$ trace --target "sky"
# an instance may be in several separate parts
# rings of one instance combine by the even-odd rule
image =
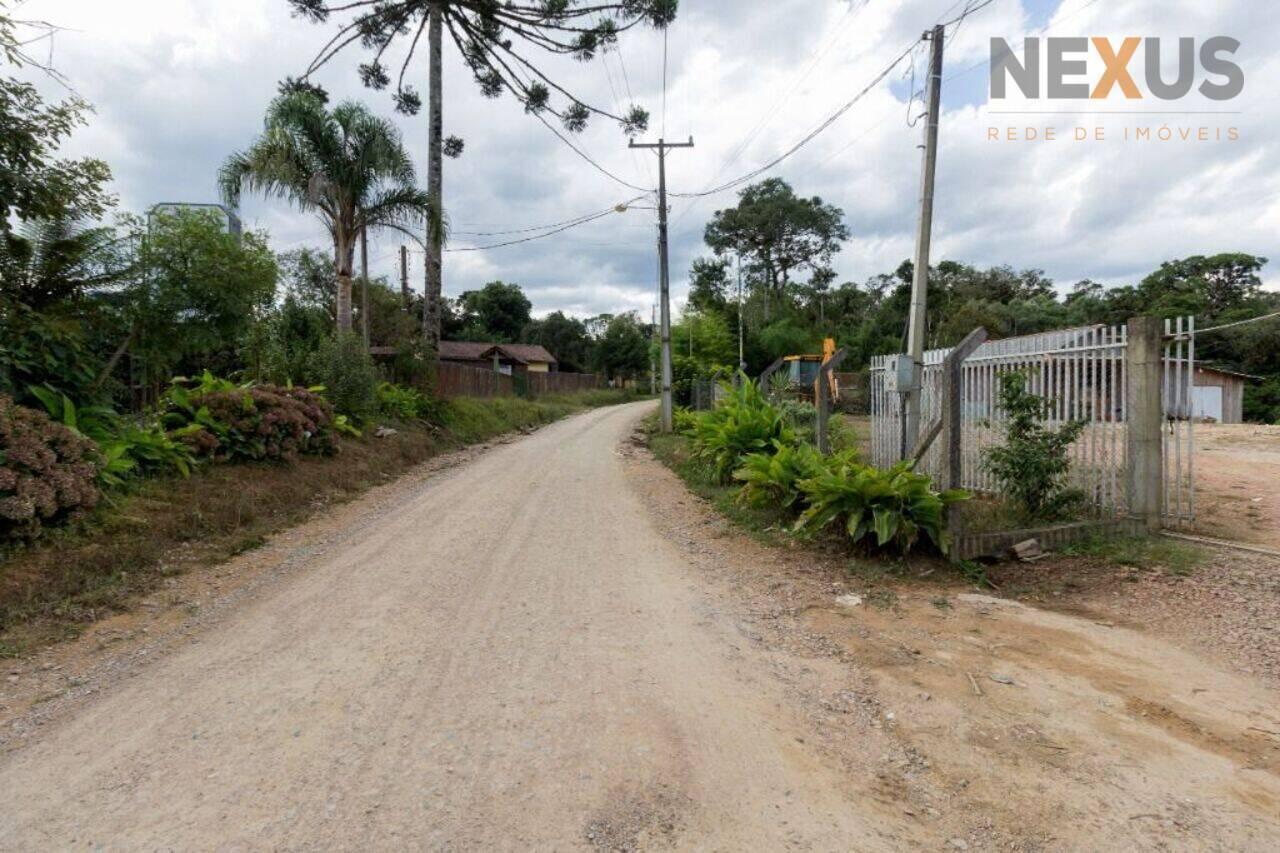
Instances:
[[[1084,277],[1115,285],[1135,282],[1166,259],[1238,250],[1280,259],[1280,99],[1280,57],[1263,47],[1280,35],[1280,19],[1254,0],[996,0],[947,31],[931,258],[1042,269],[1064,289]],[[583,100],[617,112],[633,102],[649,108],[653,120],[643,139],[694,140],[695,146],[668,154],[668,186],[673,193],[698,193],[750,172],[788,150],[869,84],[914,42],[914,52],[825,130],[768,173],[843,210],[852,237],[834,260],[839,281],[860,281],[895,268],[914,252],[920,184],[921,102],[926,53],[919,34],[960,11],[962,0],[684,0],[668,33],[639,29],[624,33],[618,48],[587,64],[560,57],[545,62],[548,72]],[[160,201],[217,202],[216,171],[229,154],[252,143],[279,80],[301,74],[335,27],[292,18],[286,0],[11,0],[16,17],[47,20],[66,28],[39,50],[97,110],[62,150],[69,156],[97,155],[111,164],[122,210],[140,211]],[[650,200],[547,239],[486,251],[456,251],[500,240],[467,233],[523,229],[604,210],[639,194],[595,170],[510,98],[484,99],[451,45],[445,44],[445,133],[465,139],[463,157],[445,162],[445,206],[453,231],[444,268],[445,293],[452,296],[495,279],[521,284],[539,316],[555,309],[581,316],[635,310],[647,317],[657,295],[656,212]],[[1161,36],[1171,47],[1177,36],[1237,38],[1245,83],[1240,97],[1215,103],[1194,94],[1176,102],[1107,100],[1100,115],[1097,102],[989,102],[989,39],[1000,36],[1016,47],[1031,36],[1135,36]],[[709,253],[701,238],[709,217],[737,201],[732,191],[696,199],[670,199],[672,300],[683,303],[691,261]],[[364,90],[355,73],[365,54],[356,46],[314,75],[335,100],[358,99],[395,121],[424,176],[427,118],[395,115],[389,93]],[[657,186],[653,153],[630,150],[618,124],[598,117],[573,143],[622,181],[645,188]],[[245,226],[266,231],[279,251],[328,243],[318,220],[281,202],[247,197],[240,207]],[[377,234],[370,242],[370,273],[398,280],[398,237]],[[426,61],[417,57],[406,79],[426,93]],[[409,281],[422,287],[422,256],[412,254]],[[50,98],[66,94],[54,82],[36,81]],[[1096,81],[1104,67],[1094,54],[1086,75]],[[1142,85],[1143,50],[1129,68]],[[1280,272],[1264,270],[1268,288],[1280,285]]]

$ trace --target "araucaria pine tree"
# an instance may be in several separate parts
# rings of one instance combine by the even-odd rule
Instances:
[[[392,88],[398,111],[415,115],[421,107],[421,97],[404,79],[425,36],[428,55],[428,194],[436,210],[442,210],[442,156],[458,157],[464,144],[457,136],[443,137],[442,79],[443,33],[446,29],[485,96],[497,98],[505,91],[515,97],[530,114],[556,116],[568,132],[580,132],[594,113],[618,121],[629,136],[646,130],[649,113],[635,104],[622,116],[581,101],[528,58],[532,55],[569,55],[586,62],[616,43],[620,33],[641,24],[664,28],[677,16],[678,0],[631,0],[578,3],[574,0],[297,0],[288,0],[297,15],[321,23],[336,15],[345,17],[342,25],[313,60],[305,75],[292,85],[311,86],[307,78],[354,42],[373,53],[369,61],[359,65],[360,80],[371,89]],[[439,342],[441,315],[441,242],[439,232],[426,234],[427,257],[424,332],[430,348]],[[395,72],[384,64],[384,57],[395,42],[407,44],[404,60]]]

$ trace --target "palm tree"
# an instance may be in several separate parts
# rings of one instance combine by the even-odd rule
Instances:
[[[220,171],[221,193],[228,204],[238,204],[243,189],[288,200],[303,210],[315,212],[330,233],[334,246],[337,287],[337,322],[340,333],[352,330],[352,281],[355,249],[362,231],[389,228],[419,239],[410,228],[426,219],[429,231],[443,239],[445,227],[443,214],[424,191],[415,188],[415,171],[397,129],[388,121],[374,115],[359,103],[345,102],[330,111],[317,95],[301,91],[287,93],[275,99],[268,110],[263,134],[247,150],[230,156]]]

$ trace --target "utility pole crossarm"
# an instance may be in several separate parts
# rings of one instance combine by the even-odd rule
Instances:
[[[629,141],[629,148],[636,149],[653,149],[661,151],[665,149],[676,148],[690,148],[694,147],[694,142],[691,135],[687,142],[679,143],[669,143],[662,139],[655,143],[637,143],[633,140]]]

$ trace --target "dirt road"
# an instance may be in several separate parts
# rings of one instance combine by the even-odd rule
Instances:
[[[382,518],[177,652],[88,703],[0,761],[0,846],[9,851],[104,846],[110,849],[507,849],[624,848],[667,843],[726,848],[887,848],[907,841],[911,832],[892,830],[850,800],[838,771],[805,751],[800,725],[724,634],[722,619],[706,612],[677,551],[658,536],[626,484],[616,448],[640,412],[634,406],[600,411],[564,421],[431,481],[393,515]]]
[[[306,526],[265,549],[290,550],[298,564],[142,658],[32,712],[0,756],[0,849],[562,850],[566,849],[833,850],[1274,850],[1280,833],[1280,702],[1270,688],[1136,629],[974,596],[910,590],[849,609],[836,602],[856,581],[839,566],[745,538],[627,439],[645,404],[585,413],[486,452],[457,468],[409,479],[392,497],[339,508],[323,536]]]

